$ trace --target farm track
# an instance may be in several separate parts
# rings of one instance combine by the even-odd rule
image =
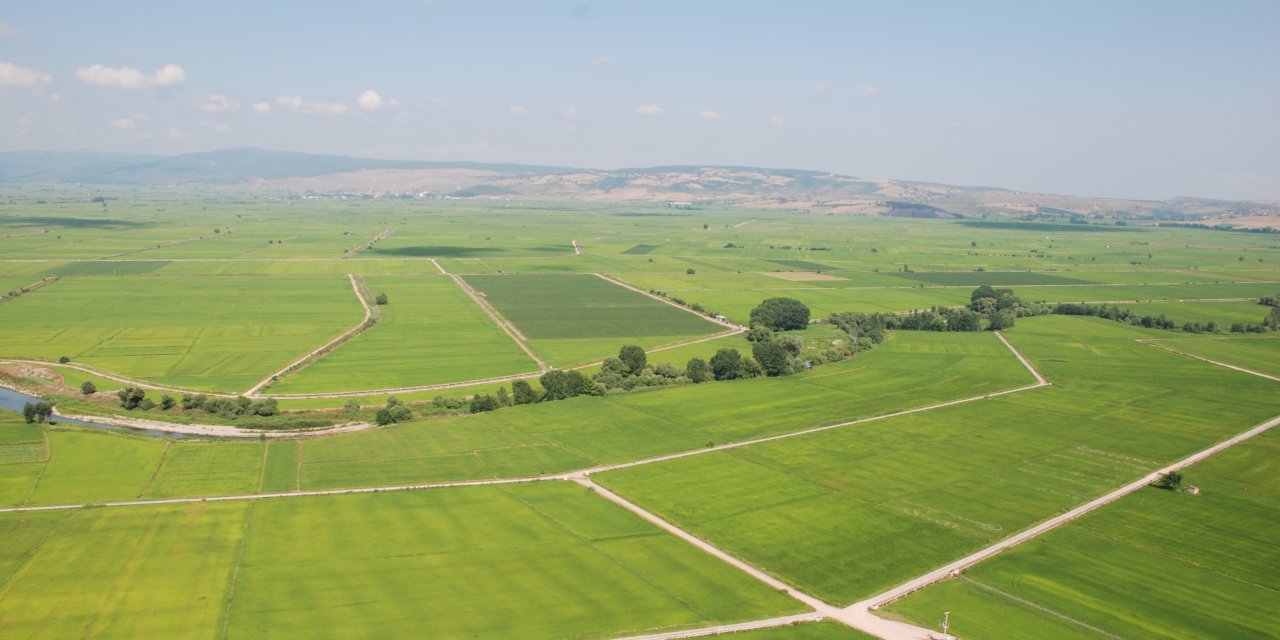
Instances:
[[[209,396],[229,398],[235,398],[235,394],[205,391],[162,385],[107,372],[73,362],[69,363],[60,363],[52,361],[16,358],[2,358],[0,364],[11,363],[29,364],[43,366],[53,366],[71,368],[82,372],[145,389],[178,393],[203,394]]]
[[[349,339],[369,328],[382,316],[378,313],[376,319],[373,309],[365,296],[366,291],[362,291],[361,283],[355,275],[347,274],[353,291],[364,310],[364,318],[356,325],[317,348],[311,351],[260,381],[242,394],[249,397],[259,397],[258,392],[287,374],[304,366],[314,359],[330,351]]]
[[[368,242],[344,253],[340,259],[346,260],[357,257],[360,253],[369,249],[378,242],[395,233],[393,229],[386,229],[380,233]]]
[[[62,276],[47,276],[38,281],[20,288],[15,295],[10,296],[6,293],[0,293],[0,303],[7,302],[28,294],[36,290],[49,285],[59,280]]]

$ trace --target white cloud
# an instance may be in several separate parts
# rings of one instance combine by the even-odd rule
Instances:
[[[508,110],[511,115],[518,116],[523,116],[527,114],[528,110],[524,105],[519,104],[515,104],[508,107]]]
[[[168,64],[158,69],[149,76],[145,75],[139,70],[128,67],[109,67],[99,64],[95,64],[88,67],[80,68],[75,71],[76,77],[85,83],[101,86],[136,89],[148,86],[165,87],[181,84],[186,78],[185,70],[180,65]]]
[[[279,96],[276,101],[278,105],[296,112],[312,115],[341,115],[347,112],[347,105],[340,103],[331,103],[307,100],[297,96]]]
[[[702,118],[715,121],[720,121],[724,120],[724,116],[718,112],[711,110],[705,110],[700,113],[700,115]]]
[[[579,108],[575,105],[568,105],[564,111],[564,118],[567,120],[573,120],[577,118],[579,114]]]
[[[240,103],[239,103],[222,94],[211,94],[198,103],[198,108],[202,111],[210,113],[216,113],[239,110]]]
[[[183,83],[187,77],[185,71],[181,66],[174,64],[167,64],[154,72],[146,79],[151,86],[166,87]]]
[[[61,98],[59,93],[54,93],[47,96],[46,98],[50,104],[58,104]]]
[[[378,92],[374,90],[367,90],[360,95],[357,102],[361,109],[368,111],[379,111],[384,105],[384,101]]]
[[[813,91],[819,93],[825,93],[828,89],[828,85],[825,83],[818,83],[813,86]]]
[[[878,93],[880,89],[876,85],[868,84],[866,85],[862,85],[858,88],[863,94],[868,95],[874,95]]]
[[[38,89],[52,83],[53,79],[51,75],[36,70],[6,62],[0,62],[0,87],[6,87]]]
[[[266,102],[257,102],[252,106],[252,110],[259,115],[269,115],[272,109],[270,104]]]
[[[439,108],[444,108],[448,106],[448,103],[443,98],[437,97],[431,97],[428,102],[433,106]]]
[[[658,105],[642,105],[635,108],[635,113],[644,116],[653,116],[662,114],[664,112],[664,108]]]
[[[209,127],[214,131],[221,134],[230,134],[233,130],[231,127],[223,123],[215,123]]]
[[[113,127],[124,130],[131,130],[136,128],[137,124],[133,118],[123,117],[110,121],[108,124]]]
[[[168,132],[168,137],[174,139],[181,139],[189,137],[185,132],[177,128],[171,128]]]
[[[20,35],[19,31],[4,21],[0,21],[0,37],[14,37]]]
[[[771,118],[771,123],[774,127],[779,128],[784,128],[787,124],[787,119],[781,116],[776,115]]]

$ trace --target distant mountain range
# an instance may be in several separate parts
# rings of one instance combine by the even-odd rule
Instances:
[[[469,162],[397,161],[240,148],[169,156],[122,154],[86,151],[66,152],[24,151],[0,152],[0,185],[68,184],[114,186],[192,186],[330,196],[461,197],[606,202],[647,202],[679,207],[710,205],[786,209],[845,214],[875,214],[914,217],[950,217],[998,214],[1047,218],[1108,216],[1219,223],[1248,227],[1275,218],[1280,227],[1280,202],[1238,202],[1191,198],[1151,201],[1041,194],[983,187],[962,187],[898,180],[864,179],[817,171],[719,166],[670,166],[608,170]]]

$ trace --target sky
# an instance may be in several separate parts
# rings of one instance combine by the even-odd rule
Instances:
[[[165,155],[244,146],[394,159],[506,162],[605,169],[678,164],[717,164],[819,170],[851,175],[1083,195],[1160,199],[1178,196],[1280,200],[1280,2],[1087,1],[949,2],[644,2],[442,0],[406,2],[13,2],[0,6],[0,150],[92,150]]]

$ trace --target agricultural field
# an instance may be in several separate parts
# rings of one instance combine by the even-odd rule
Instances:
[[[437,275],[404,277],[380,276],[365,279],[370,291],[388,296],[389,304],[382,306],[383,317],[379,323],[314,363],[271,387],[270,392],[280,394],[396,388],[428,385],[536,371],[538,367],[505,332],[491,321],[449,277]]]
[[[1104,320],[1048,317],[1022,320],[1008,335],[1054,385],[1050,387],[840,430],[604,473],[599,482],[704,538],[831,602],[849,603],[977,549],[1185,455],[1240,432],[1280,412],[1274,383],[1164,352],[1134,341],[1152,334]],[[913,539],[915,545],[894,544],[899,539]],[[1237,391],[1224,398],[1221,388]]]
[[[978,639],[1021,638],[1031,634],[1041,638],[1090,638],[1102,635],[1168,639],[1273,638],[1274,620],[1265,613],[1280,611],[1280,582],[1274,569],[1280,562],[1280,550],[1273,542],[1280,533],[1280,519],[1275,518],[1280,492],[1276,461],[1280,458],[1280,436],[1270,431],[1184,470],[1184,483],[1200,488],[1199,496],[1153,488],[1144,489],[1090,515],[892,605],[891,611],[930,627],[943,609],[952,611],[961,637]]]
[[[645,347],[658,346],[724,330],[721,326],[593,275],[537,275],[467,276],[466,281],[527,338],[534,349],[552,364],[561,366],[582,363],[612,355],[624,344],[635,342]]]
[[[1158,339],[1153,343],[1185,353],[1246,368],[1275,376],[1280,376],[1280,341],[1274,337],[1248,336],[1242,337],[1218,337],[1205,336],[1196,338],[1174,339]]]
[[[363,312],[346,277],[251,278],[246,276],[199,279],[159,277],[67,278],[0,306],[5,331],[0,332],[0,355],[56,361],[65,355],[78,363],[127,376],[185,388],[215,391],[241,391],[362,320]]]
[[[0,206],[0,290],[58,276],[57,282],[0,305],[0,383],[32,390],[31,358],[67,385],[48,384],[64,411],[227,424],[215,413],[119,410],[112,394],[129,378],[186,390],[239,393],[360,323],[364,314],[348,274],[389,297],[378,323],[267,387],[265,394],[332,395],[281,399],[278,419],[369,426],[392,395],[413,405],[408,422],[294,439],[207,440],[24,422],[19,414],[0,412],[0,508],[73,508],[0,512],[0,634],[17,637],[452,637],[613,638],[765,619],[812,611],[801,602],[636,515],[659,518],[807,594],[837,606],[849,604],[962,557],[1280,414],[1275,382],[1162,350],[1158,346],[1279,376],[1280,344],[1270,335],[1200,334],[1137,328],[1096,317],[1021,317],[1004,335],[1051,384],[1043,387],[995,333],[897,331],[858,356],[782,377],[708,382],[520,405],[468,415],[468,397],[511,390],[511,381],[465,382],[538,370],[521,341],[550,366],[594,372],[624,344],[643,345],[651,365],[706,359],[725,347],[750,355],[753,344],[688,308],[747,323],[751,309],[768,297],[796,297],[812,311],[799,361],[853,338],[825,320],[832,312],[893,312],[966,304],[979,284],[1011,288],[1026,301],[1107,303],[1184,323],[1259,322],[1268,310],[1255,299],[1280,292],[1280,245],[1273,236],[1095,221],[1087,224],[982,219],[922,220],[697,205],[688,210],[647,204],[522,202],[518,198],[433,200],[267,198],[254,193],[121,189],[16,192]],[[948,609],[961,637],[1227,637],[1262,637],[1277,624],[1274,464],[1280,437],[1269,433],[1185,470],[1201,496],[1146,489],[894,604],[889,614],[932,629]],[[732,634],[743,640],[870,638],[831,620]],[[478,481],[502,484],[385,491],[399,485]],[[618,493],[626,510],[565,476]],[[102,503],[178,499],[170,504],[106,506]],[[486,304],[520,337],[514,338],[485,313]],[[87,399],[77,389],[86,380],[102,393]]]

